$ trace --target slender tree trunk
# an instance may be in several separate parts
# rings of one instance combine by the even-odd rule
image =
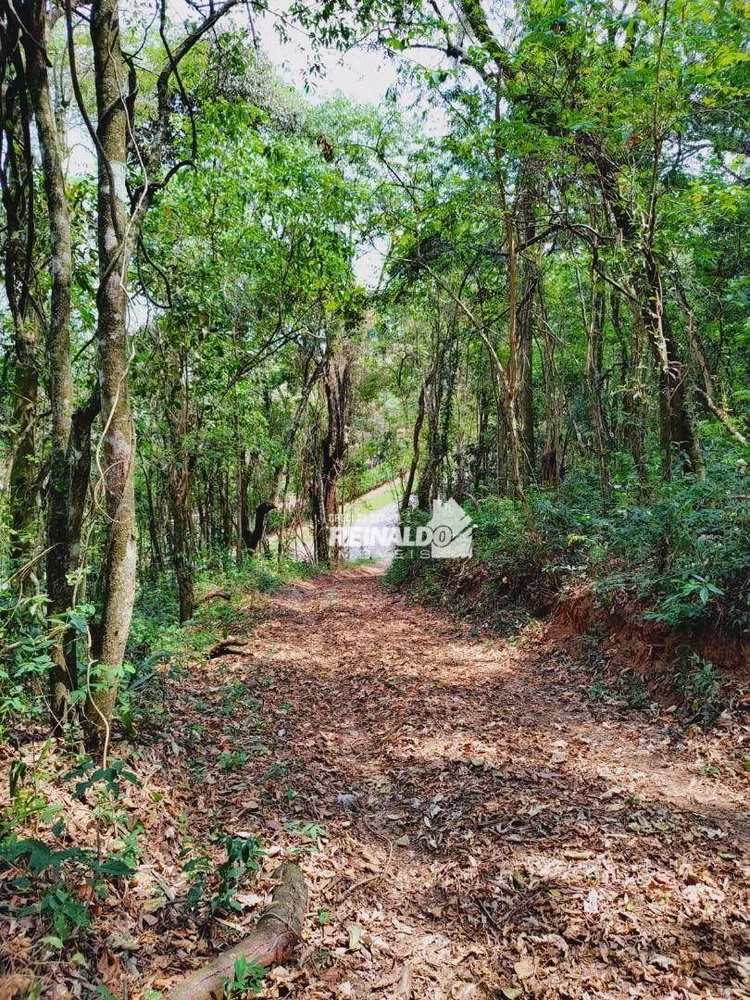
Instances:
[[[0,84],[0,136],[5,170],[0,178],[6,226],[4,273],[5,290],[14,330],[14,376],[12,390],[12,420],[14,443],[9,470],[10,542],[11,563],[16,571],[22,571],[17,578],[21,589],[30,589],[33,579],[23,568],[29,561],[33,548],[39,486],[35,441],[35,426],[39,385],[38,346],[39,322],[33,306],[31,285],[35,236],[35,211],[30,128],[31,111],[27,99],[27,71],[18,46],[19,34],[16,23],[7,24],[8,54],[3,53],[3,61],[13,66],[14,75]]]
[[[523,483],[521,456],[522,449],[519,413],[519,393],[518,294],[518,248],[515,220],[509,203],[503,171],[502,154],[498,131],[495,146],[495,172],[504,222],[508,259],[507,285],[508,291],[508,340],[509,352],[507,370],[504,379],[498,369],[498,376],[506,391],[507,436],[510,464],[510,476],[517,498],[529,515]],[[501,83],[498,77],[495,98],[495,123],[497,127],[502,119],[501,98]],[[497,354],[492,348],[493,364],[497,365]],[[472,3],[463,7],[479,6]]]
[[[533,397],[533,340],[535,308],[540,282],[540,273],[536,248],[533,244],[536,234],[535,202],[538,196],[537,173],[542,169],[538,160],[528,160],[521,167],[521,189],[518,199],[517,210],[521,220],[522,238],[525,248],[521,257],[521,295],[517,306],[518,372],[518,406],[521,437],[524,454],[524,472],[526,478],[533,478],[536,465],[536,452]]]
[[[189,499],[189,473],[185,470],[174,470],[169,479],[170,504],[172,516],[172,560],[178,589],[180,622],[183,623],[192,617],[195,604],[195,592],[193,562],[193,529]]]
[[[426,451],[423,468],[419,476],[418,484],[417,501],[418,508],[423,511],[429,511],[431,500],[436,496],[435,478],[440,459],[438,452],[439,442],[439,418],[442,399],[444,367],[444,353],[442,349],[438,355],[439,363],[436,363],[434,376],[430,381],[428,394],[425,401],[427,424],[427,432]]]
[[[101,473],[108,524],[101,575],[102,615],[98,647],[94,652],[99,662],[95,686],[91,688],[86,713],[88,722],[101,735],[107,732],[116,701],[120,674],[131,621],[136,582],[136,526],[134,492],[135,440],[128,388],[128,359],[126,329],[126,287],[131,238],[126,231],[126,159],[128,116],[124,94],[127,76],[121,51],[118,0],[94,0],[91,13],[91,39],[93,44],[98,125],[98,243],[100,268],[98,332],[103,433],[102,449],[104,464]]]
[[[594,432],[602,493],[608,496],[611,486],[610,475],[607,461],[606,432],[602,399],[602,373],[603,339],[606,301],[603,280],[592,267],[591,278],[591,296],[587,334],[587,350],[586,361],[591,421]]]
[[[25,7],[30,14],[25,41],[30,94],[34,110],[40,150],[52,250],[51,275],[51,305],[47,342],[49,372],[50,430],[50,461],[47,529],[48,533],[47,582],[51,613],[58,616],[71,608],[74,588],[69,577],[80,567],[80,540],[90,464],[90,427],[98,409],[98,393],[77,415],[74,434],[74,395],[70,353],[72,259],[70,217],[62,165],[61,140],[54,109],[46,55],[48,42],[46,0],[32,0]],[[75,636],[68,631],[52,651],[51,706],[53,717],[59,727],[67,716],[70,691],[78,687]]]
[[[247,544],[251,534],[248,494],[249,485],[247,471],[247,455],[245,449],[241,448],[238,455],[237,497],[238,509],[237,513],[238,527],[238,562],[240,562],[247,548]]]
[[[314,463],[312,473],[312,480],[310,496],[314,554],[317,563],[328,564],[330,557],[329,534],[329,527],[326,520],[323,479],[321,470],[318,465]]]
[[[544,389],[545,411],[545,444],[541,462],[541,482],[555,484],[559,482],[563,473],[562,434],[562,410],[558,380],[555,368],[555,336],[545,316],[542,314],[542,324],[544,335]]]
[[[38,362],[37,358],[38,326],[34,316],[26,316],[17,318],[15,334],[15,369],[13,387],[13,421],[15,444],[9,480],[9,493],[11,520],[11,562],[15,570],[22,569],[31,557],[37,518],[38,468],[36,457],[35,428],[38,393]],[[31,579],[25,571],[20,576],[22,588],[27,588]]]
[[[423,384],[420,390],[416,420],[414,424],[412,458],[400,510],[402,514],[408,509],[414,485],[419,460],[420,448],[420,438],[425,412],[425,386]]]
[[[147,469],[144,469],[144,478],[146,490],[148,531],[151,547],[151,562],[155,572],[161,574],[164,570],[164,561],[154,499],[152,478]]]
[[[316,463],[311,494],[316,561],[330,562],[329,530],[337,515],[337,490],[339,478],[344,468],[348,449],[348,415],[350,403],[351,381],[350,358],[331,352],[326,360],[323,375],[323,381],[326,400],[327,430],[321,444],[319,459]]]
[[[622,374],[621,381],[624,388],[623,400],[624,420],[624,437],[631,454],[636,472],[641,486],[645,486],[647,479],[647,468],[644,456],[644,430],[646,423],[645,406],[644,334],[642,316],[639,310],[631,308],[632,318],[632,350],[628,355],[626,334],[622,327],[622,320],[620,292],[612,291],[610,312],[613,325],[622,346]]]
[[[231,511],[230,488],[230,474],[227,472],[222,475],[221,482],[221,515],[222,543],[228,554],[231,547],[232,537],[232,529],[233,521]]]
[[[687,367],[679,361],[669,319],[665,309],[661,273],[658,263],[650,250],[644,249],[643,254],[647,287],[647,299],[642,308],[644,327],[649,337],[659,370],[660,447],[662,470],[662,476],[666,482],[671,478],[673,450],[677,450],[684,467],[698,475],[703,476],[703,462],[700,446],[693,422],[686,403],[686,391]]]

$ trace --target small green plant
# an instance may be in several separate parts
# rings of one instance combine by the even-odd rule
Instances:
[[[264,780],[275,780],[283,777],[288,774],[288,766],[274,761],[269,767],[264,777]]]
[[[230,752],[226,751],[223,752],[220,759],[220,765],[223,770],[230,772],[242,769],[247,764],[248,756],[247,752],[243,750],[235,750]]]
[[[291,821],[286,824],[286,829],[290,832],[296,834],[303,842],[311,845],[318,850],[320,849],[320,838],[325,835],[325,829],[323,825],[315,823],[308,824],[304,824],[298,821]]]
[[[88,907],[74,896],[68,887],[57,887],[44,894],[41,898],[38,909],[40,913],[50,919],[61,948],[68,939],[83,930],[87,930],[91,925],[91,916]],[[28,912],[34,912],[34,907],[28,907]]]
[[[708,777],[719,777],[720,773],[719,767],[714,762],[704,762],[701,766],[701,773]]]
[[[189,910],[193,911],[197,910],[204,898],[207,886],[207,877],[212,869],[211,859],[208,855],[201,853],[185,862],[182,870],[184,874],[189,876],[190,882],[186,898],[186,903]]]
[[[235,895],[243,878],[250,872],[258,872],[264,852],[258,839],[252,837],[228,836],[223,839],[228,859],[218,866],[219,885],[211,901],[211,910],[216,911],[241,910],[242,908],[235,899]]]
[[[599,681],[594,681],[590,686],[588,690],[588,700],[594,703],[604,701],[612,697],[612,693],[607,685]]]
[[[250,962],[243,956],[235,961],[232,978],[222,977],[221,982],[224,988],[224,996],[229,999],[246,993],[259,994],[263,987],[264,977],[263,967],[254,962]]]
[[[648,694],[644,686],[642,678],[636,673],[628,668],[621,673],[620,678],[620,683],[626,703],[630,708],[638,710],[646,708],[650,701]]]
[[[99,984],[95,989],[93,995],[101,1000],[119,1000],[119,998],[114,994],[103,984]]]
[[[64,780],[83,778],[75,786],[74,795],[78,800],[83,800],[87,792],[99,784],[103,784],[105,793],[117,802],[122,796],[123,781],[140,787],[140,783],[134,773],[125,769],[127,765],[122,761],[113,761],[107,768],[98,768],[92,760],[87,760],[65,776]]]
[[[723,708],[721,675],[712,662],[693,653],[688,659],[685,666],[677,678],[677,687],[686,697],[690,720],[707,729],[715,723]]]

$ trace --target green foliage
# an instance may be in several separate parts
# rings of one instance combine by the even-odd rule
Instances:
[[[189,909],[194,911],[203,906],[207,898],[211,913],[223,913],[242,910],[242,906],[236,901],[236,895],[244,879],[250,874],[259,870],[265,852],[257,838],[236,836],[224,836],[219,839],[226,858],[215,866],[209,854],[200,851],[185,860],[182,871],[191,878],[186,900]]]
[[[261,992],[263,987],[265,971],[262,966],[254,962],[250,962],[243,956],[235,960],[232,978],[223,978],[224,994],[227,999],[250,993],[257,994]]]
[[[42,595],[26,596],[9,588],[0,590],[0,741],[4,736],[9,723],[18,724],[22,719],[33,720],[43,717],[44,705],[41,695],[45,690],[51,664],[50,653],[52,639],[45,615],[46,598]]]
[[[712,662],[692,653],[678,672],[677,685],[686,697],[688,712],[692,721],[707,729],[713,725],[724,707],[723,678]]]
[[[48,921],[60,942],[60,947],[70,938],[90,928],[92,922],[89,904],[82,901],[76,890],[82,885],[90,886],[96,895],[103,893],[106,880],[133,875],[134,867],[117,855],[100,859],[95,851],[76,847],[54,848],[35,838],[20,839],[9,833],[0,840],[0,869],[9,886],[19,896],[37,897],[34,901],[18,910],[19,915],[37,913]]]
[[[217,889],[211,901],[211,910],[216,911],[241,910],[242,908],[236,901],[235,896],[242,880],[250,873],[258,871],[265,852],[262,848],[258,839],[253,837],[227,836],[223,843],[227,858],[216,868],[219,880]]]
[[[486,600],[507,604],[522,596],[533,607],[571,581],[591,579],[604,601],[626,591],[642,602],[645,618],[676,628],[696,628],[719,617],[724,627],[739,632],[750,623],[750,513],[746,501],[734,497],[736,474],[723,464],[709,466],[706,480],[687,477],[653,487],[647,502],[636,481],[615,482],[611,500],[600,493],[587,470],[576,470],[556,489],[535,489],[528,494],[533,521],[530,527],[519,504],[507,498],[487,497],[464,503],[474,522],[474,558],[484,567]],[[399,557],[388,570],[388,578],[395,586],[416,585],[423,598],[443,599],[452,568],[438,561]],[[452,604],[460,608],[461,594],[449,597]]]
[[[224,751],[221,756],[220,761],[220,766],[223,770],[230,771],[241,770],[247,762],[248,758],[247,752],[242,750],[236,750],[232,751]]]

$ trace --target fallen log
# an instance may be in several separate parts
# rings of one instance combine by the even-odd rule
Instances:
[[[273,891],[271,904],[263,911],[250,935],[217,957],[214,961],[186,977],[166,994],[166,1000],[207,1000],[224,995],[226,981],[232,982],[236,960],[244,958],[248,964],[254,963],[265,968],[282,964],[291,956],[300,937],[308,899],[307,890],[300,867],[292,863],[283,863],[278,874],[280,881]]]
[[[249,644],[249,639],[235,636],[230,636],[221,640],[209,649],[208,654],[208,659],[214,659],[232,653],[248,655],[244,648]]]
[[[215,599],[221,599],[227,601],[231,601],[231,594],[226,590],[222,588],[216,588],[206,592],[198,599],[197,604],[201,605]]]

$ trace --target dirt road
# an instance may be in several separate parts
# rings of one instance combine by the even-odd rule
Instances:
[[[463,627],[386,590],[376,569],[364,568],[327,576],[288,589],[274,599],[247,656],[223,658],[196,672],[182,696],[215,704],[217,685],[246,685],[257,711],[256,723],[232,726],[217,715],[202,743],[202,808],[232,830],[252,830],[277,856],[299,850],[310,887],[311,905],[299,966],[275,971],[263,996],[305,997],[511,998],[735,997],[748,995],[747,854],[747,804],[740,729],[727,723],[708,735],[682,732],[672,721],[589,701],[587,676],[535,628],[515,643],[472,639]],[[249,760],[237,775],[219,768],[219,755],[228,753],[227,732],[231,732],[231,751],[245,751]]]

